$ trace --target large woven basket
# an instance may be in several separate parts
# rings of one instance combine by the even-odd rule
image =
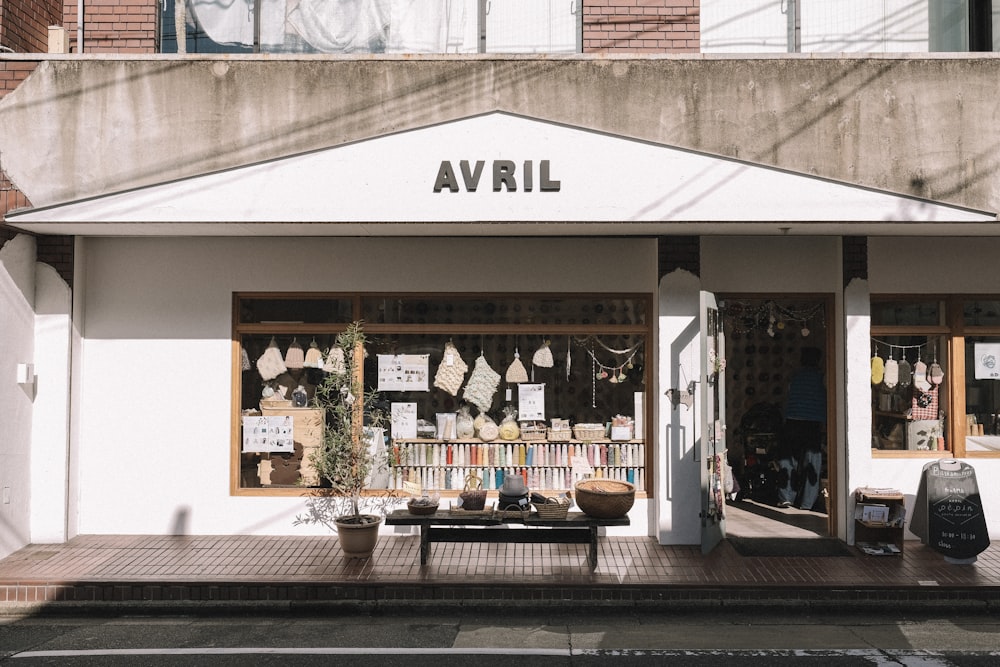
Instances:
[[[575,500],[581,511],[590,516],[603,519],[615,519],[624,517],[633,506],[635,497],[635,488],[633,484],[621,481],[605,479],[590,479],[577,482],[575,486]]]

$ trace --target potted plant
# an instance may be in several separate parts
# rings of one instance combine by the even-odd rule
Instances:
[[[363,364],[365,337],[362,322],[355,322],[337,336],[335,345],[344,352],[344,363],[335,365],[316,389],[313,405],[325,411],[325,424],[321,447],[312,456],[312,462],[323,487],[306,501],[306,514],[296,516],[294,524],[319,524],[337,532],[345,558],[369,558],[377,543],[379,528],[387,511],[396,500],[389,490],[367,491],[371,476],[388,465],[382,443],[373,443],[372,439],[386,421],[382,410],[369,409],[376,404],[377,393],[373,391],[364,392],[360,371]]]

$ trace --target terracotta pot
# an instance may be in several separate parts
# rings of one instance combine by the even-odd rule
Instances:
[[[382,517],[374,515],[362,515],[362,517],[368,519],[369,523],[354,523],[352,517],[345,517],[336,521],[340,545],[345,559],[363,559],[368,558],[372,555],[378,540],[379,529],[382,523]]]

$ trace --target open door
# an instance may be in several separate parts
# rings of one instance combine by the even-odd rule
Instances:
[[[703,553],[709,553],[725,536],[725,507],[723,469],[726,460],[725,391],[725,344],[722,319],[714,294],[702,291],[700,295],[700,334],[701,362],[698,397],[701,439],[694,449],[699,458],[701,483],[701,541]]]

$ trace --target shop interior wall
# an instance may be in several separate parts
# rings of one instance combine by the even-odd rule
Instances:
[[[843,311],[841,245],[839,237],[813,236],[783,236],[723,237],[701,238],[701,289],[729,295],[745,294],[764,299],[771,295],[789,296],[797,293],[813,295],[833,295],[833,311],[824,323],[825,329],[833,334],[831,349],[836,351],[833,361],[829,398],[833,400],[836,421],[835,438],[830,442],[828,467],[836,466],[836,471],[845,471],[847,458],[845,409],[846,397],[842,349],[844,332],[841,324]],[[847,475],[829,471],[832,499],[843,499],[850,484]],[[831,532],[844,538],[847,528],[844,511],[833,511]],[[746,405],[727,407],[727,420],[731,430],[738,425],[737,406],[741,409]],[[799,362],[796,357],[783,360],[789,368]]]
[[[1000,294],[1000,278],[997,273],[996,262],[1000,252],[1000,238],[964,237],[911,237],[907,238],[873,237],[868,240],[869,272],[869,287],[871,294]],[[908,515],[912,515],[912,504],[920,481],[922,469],[929,459],[881,459],[871,457],[870,439],[866,442],[851,442],[851,455],[870,460],[870,478],[853,480],[856,485],[886,486],[900,489],[907,498]],[[1000,458],[974,458],[964,460],[975,469],[986,519],[992,537],[1000,536],[1000,486],[990,482],[1000,476]],[[870,404],[870,387],[857,400]]]
[[[304,503],[300,498],[234,497],[229,496],[231,396],[231,304],[234,291],[567,292],[653,292],[657,285],[656,242],[650,239],[438,238],[365,239],[359,238],[148,238],[88,238],[82,279],[85,314],[78,436],[80,533],[212,534],[217,533],[276,534],[316,533],[321,529],[291,525]],[[646,535],[645,521],[634,521],[628,532]],[[607,262],[581,262],[580,257],[610,258]],[[632,511],[644,518],[645,500]]]

